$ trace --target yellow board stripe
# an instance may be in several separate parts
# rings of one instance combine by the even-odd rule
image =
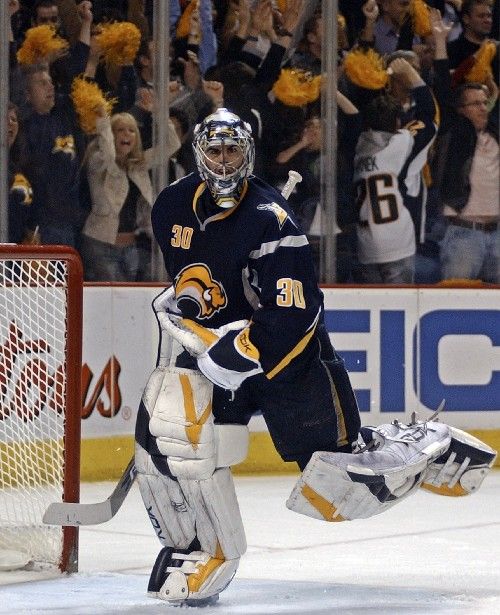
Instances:
[[[185,427],[186,434],[194,449],[198,447],[202,427],[209,417],[211,413],[212,407],[211,401],[208,403],[199,420],[197,419],[193,392],[188,374],[180,374],[179,377],[183,391],[185,415],[188,423],[191,423]]]
[[[346,520],[340,515],[334,516],[337,510],[332,503],[327,500],[310,487],[309,485],[305,484],[302,489],[302,494],[308,501],[323,517],[326,521],[335,522],[340,522]]]
[[[131,457],[134,453],[134,435],[114,436],[110,435],[102,438],[83,438],[81,445],[81,482],[116,480],[121,476]],[[284,462],[276,451],[268,431],[251,431],[248,457],[243,462],[232,467],[233,474],[240,475],[281,475],[288,474],[299,475],[299,470],[297,464],[293,462]],[[470,430],[466,430],[496,450],[500,450],[500,429],[492,430]],[[500,455],[495,461],[495,467],[500,468]],[[112,421],[118,421],[121,415],[117,415]],[[133,424],[128,428],[133,432]]]

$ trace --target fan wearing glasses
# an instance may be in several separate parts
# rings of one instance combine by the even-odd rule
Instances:
[[[496,113],[489,114],[490,101],[487,88],[483,85],[474,83],[464,83],[455,91],[455,104],[458,122],[450,131],[447,138],[447,151],[441,151],[444,170],[441,186],[441,196],[443,204],[443,213],[449,222],[441,248],[441,271],[443,279],[478,279],[490,283],[500,283],[500,243],[499,220],[500,209],[498,124],[494,121]]]

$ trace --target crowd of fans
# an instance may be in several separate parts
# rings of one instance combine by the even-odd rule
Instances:
[[[460,279],[500,283],[498,100],[498,0],[338,0],[337,163],[337,281],[343,283],[425,284]],[[8,0],[10,15],[10,99],[8,111],[9,180],[9,242],[66,244],[80,251],[88,281],[150,281],[152,239],[150,217],[153,195],[151,171],[154,164],[153,121],[156,105],[154,83],[153,1],[147,0]],[[170,81],[168,85],[167,151],[169,165],[167,183],[196,169],[190,143],[193,126],[214,109],[225,106],[251,125],[256,144],[255,173],[280,189],[292,168],[303,176],[289,200],[319,259],[321,226],[320,174],[322,142],[321,97],[323,27],[320,0],[170,0]]]

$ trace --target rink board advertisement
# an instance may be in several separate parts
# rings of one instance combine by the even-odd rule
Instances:
[[[356,393],[364,424],[377,424],[395,419],[406,420],[414,410],[423,418],[430,415],[445,399],[443,421],[472,432],[497,447],[500,436],[500,289],[402,289],[341,287],[325,289],[325,321],[334,345],[345,361]],[[158,331],[151,303],[162,288],[147,286],[87,286],[84,291],[82,450],[82,474],[97,472],[98,478],[122,469],[133,451],[132,437],[136,414],[144,386],[156,362]],[[251,420],[251,450],[249,462],[240,469],[254,471],[278,471],[282,469],[260,416]]]

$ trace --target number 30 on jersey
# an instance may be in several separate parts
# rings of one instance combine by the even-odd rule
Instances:
[[[280,307],[290,307],[294,306],[301,309],[305,309],[305,301],[302,282],[298,280],[294,280],[290,278],[281,278],[276,282],[279,293],[277,297],[277,305]]]

